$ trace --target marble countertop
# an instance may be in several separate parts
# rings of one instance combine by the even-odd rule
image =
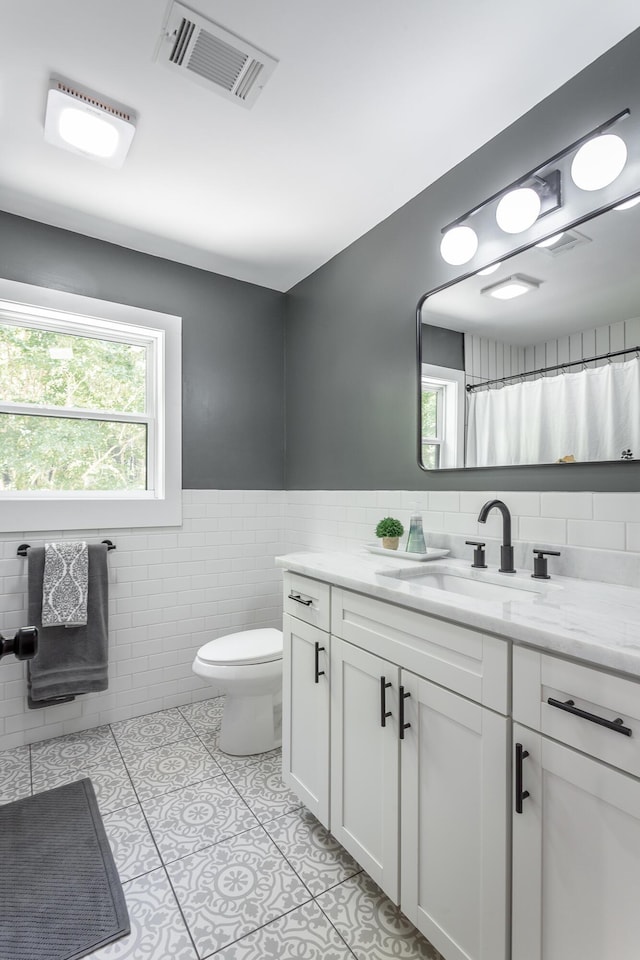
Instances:
[[[307,552],[290,554],[276,558],[277,564],[285,569],[490,633],[640,678],[640,589],[558,576],[548,581],[534,581],[528,571],[500,575],[495,569],[473,570],[468,562],[449,558],[423,562],[371,554],[364,550],[352,553]],[[483,591],[482,583],[491,585],[492,594],[506,593],[500,587],[518,588],[515,599],[489,599],[468,596],[419,583],[415,577],[435,573],[451,578],[448,582],[455,587],[460,576],[464,578],[462,588]],[[464,587],[470,581],[482,581],[476,586]],[[402,571],[402,577],[391,576]]]

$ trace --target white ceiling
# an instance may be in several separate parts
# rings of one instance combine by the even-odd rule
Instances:
[[[279,65],[254,107],[248,111],[155,63],[153,56],[168,6],[165,0],[0,0],[3,46],[0,64],[0,209],[268,287],[285,291],[386,217],[640,25],[640,5],[626,0],[601,0],[539,0],[533,5],[513,0],[253,0],[187,0],[188,5],[280,59]],[[116,171],[45,143],[43,136],[44,105],[50,73],[56,73],[131,107],[140,116],[132,148],[123,168]]]

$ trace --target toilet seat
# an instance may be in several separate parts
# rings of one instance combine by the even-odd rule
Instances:
[[[197,658],[205,664],[228,667],[272,662],[282,660],[283,650],[283,640],[281,631],[271,628],[263,628],[230,634],[210,641],[198,649]]]

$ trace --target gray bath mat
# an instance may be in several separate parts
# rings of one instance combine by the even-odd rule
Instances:
[[[130,932],[129,918],[118,874],[100,815],[91,781],[84,779],[0,807],[0,960],[77,960]]]

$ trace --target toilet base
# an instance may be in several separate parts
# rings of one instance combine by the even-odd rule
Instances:
[[[277,737],[278,732],[274,727],[274,694],[258,696],[231,696],[227,694],[222,720],[221,730],[218,744],[221,751],[230,755],[244,756],[266,752],[276,748],[282,742]]]

